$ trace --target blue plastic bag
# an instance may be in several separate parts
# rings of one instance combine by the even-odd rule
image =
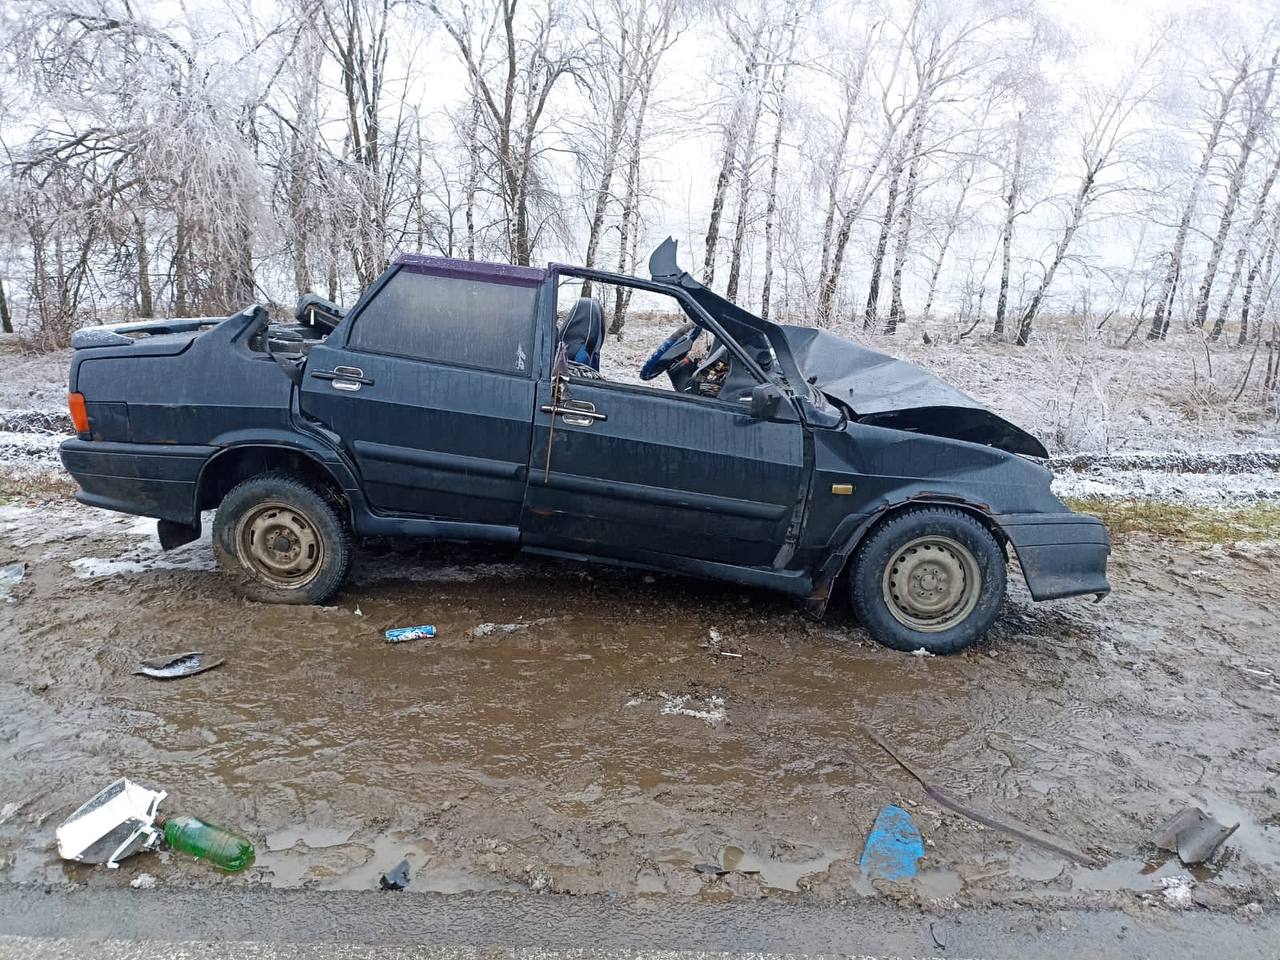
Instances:
[[[917,873],[917,862],[925,853],[923,840],[908,811],[894,805],[886,805],[880,810],[869,835],[860,862],[864,875],[891,881],[909,879]]]

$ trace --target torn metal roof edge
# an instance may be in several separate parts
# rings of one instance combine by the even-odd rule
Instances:
[[[410,253],[402,253],[395,258],[394,264],[413,271],[440,276],[483,279],[487,281],[520,285],[537,285],[545,279],[547,272],[546,268],[450,258]]]

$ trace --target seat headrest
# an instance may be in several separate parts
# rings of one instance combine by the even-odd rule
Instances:
[[[567,315],[561,329],[559,339],[565,344],[567,360],[599,369],[599,352],[603,342],[604,330],[602,304],[593,298],[579,298]]]

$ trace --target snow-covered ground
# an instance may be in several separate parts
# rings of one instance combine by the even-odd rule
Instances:
[[[1047,327],[1039,341],[1024,348],[976,337],[954,342],[926,342],[908,329],[899,338],[868,334],[849,324],[833,331],[877,349],[921,364],[1041,438],[1054,455],[1055,489],[1061,496],[1221,504],[1280,499],[1280,420],[1260,399],[1258,359],[1247,349],[1219,346],[1210,354],[1186,339],[1151,345],[1139,337],[1127,347],[1080,339]],[[7,372],[0,384],[0,478],[36,484],[63,480],[56,447],[70,426],[64,407],[69,351],[30,355],[8,338],[0,344]],[[611,379],[638,383],[638,367],[677,323],[671,316],[636,316],[620,338],[607,337],[602,353],[602,371]]]

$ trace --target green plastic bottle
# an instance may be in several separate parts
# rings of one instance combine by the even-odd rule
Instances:
[[[199,859],[205,859],[221,870],[232,873],[244,870],[253,863],[255,856],[254,847],[249,840],[235,833],[191,816],[177,816],[165,818],[159,822],[168,845],[173,849],[187,853]]]

